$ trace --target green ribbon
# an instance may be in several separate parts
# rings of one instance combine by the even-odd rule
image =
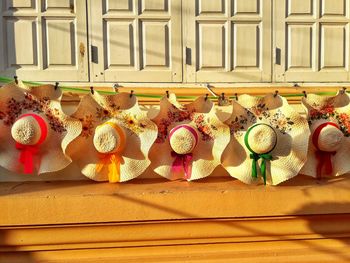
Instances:
[[[253,128],[254,128],[259,125],[265,125],[273,129],[272,127],[268,125],[263,123],[259,123],[252,126],[248,129],[245,135],[244,140],[245,145],[251,153],[250,155],[250,159],[252,159],[252,174],[251,174],[253,178],[257,179],[258,177],[257,163],[259,159],[262,159],[260,170],[261,176],[263,177],[264,185],[266,185],[266,161],[268,160],[272,160],[272,155],[270,154],[274,149],[277,143],[277,139],[272,149],[268,152],[260,154],[257,153],[252,150],[249,144],[248,140],[249,134]]]
[[[272,155],[267,153],[265,154],[250,153],[250,159],[252,159],[252,176],[253,178],[257,178],[258,177],[257,168],[257,161],[261,158],[262,160],[260,168],[261,174],[263,178],[264,182],[264,185],[266,185],[266,160],[272,160]]]

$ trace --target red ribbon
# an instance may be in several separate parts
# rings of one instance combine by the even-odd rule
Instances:
[[[32,174],[34,169],[34,155],[36,155],[39,151],[39,146],[43,143],[47,136],[48,131],[46,123],[44,119],[38,115],[29,113],[30,114],[23,114],[19,119],[29,116],[34,118],[37,122],[41,130],[41,135],[37,143],[33,145],[26,145],[16,142],[16,148],[20,151],[19,162],[23,164],[24,166],[24,174]]]
[[[336,154],[336,152],[331,152],[323,151],[319,149],[318,141],[320,133],[325,126],[329,125],[333,126],[339,129],[338,125],[332,122],[327,122],[318,126],[315,130],[312,137],[312,141],[317,150],[315,153],[318,162],[317,165],[317,170],[316,178],[320,179],[322,176],[322,168],[325,167],[325,173],[328,174],[332,174],[333,168],[332,163],[331,156]]]
[[[191,177],[192,169],[192,165],[191,165],[193,157],[192,153],[184,154],[177,154],[176,152],[172,151],[171,154],[172,157],[175,157],[175,161],[174,159],[171,169],[171,170],[173,173],[177,173],[181,172],[182,168],[183,168],[185,176],[185,179],[190,179]]]

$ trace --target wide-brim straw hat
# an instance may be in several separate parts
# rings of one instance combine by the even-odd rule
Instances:
[[[304,167],[302,168],[301,173],[307,175],[317,178],[331,176],[338,176],[350,172],[350,136],[350,96],[342,90],[335,96],[321,96],[313,94],[309,94],[301,100],[306,111],[307,117],[310,127],[311,133],[308,152],[308,159]]]
[[[165,96],[161,99],[160,106],[160,113],[152,120],[158,125],[158,136],[156,142],[151,148],[150,157],[152,162],[151,167],[156,173],[171,180],[182,179],[190,181],[202,178],[209,176],[220,163],[222,153],[229,141],[229,128],[217,118],[212,102],[204,97],[197,98],[194,102],[184,105],[177,102],[175,94],[170,93],[169,96]]]
[[[0,165],[5,168],[13,172],[30,174],[35,173],[39,174],[61,170],[71,163],[70,157],[64,154],[65,148],[81,131],[81,123],[65,114],[62,110],[60,102],[62,92],[53,85],[46,85],[31,87],[19,82],[18,85],[14,83],[7,84],[0,89],[0,142]]]
[[[307,158],[307,153],[308,141],[310,133],[306,119],[298,114],[288,103],[286,99],[276,94],[270,94],[263,97],[255,97],[247,95],[243,95],[239,96],[238,101],[234,100],[232,114],[225,122],[230,128],[231,140],[222,157],[222,165],[228,171],[231,176],[236,178],[247,184],[255,184],[264,183],[272,185],[276,185],[289,179],[297,175],[305,163]],[[256,166],[256,173],[252,172]]]
[[[79,166],[85,176],[96,181],[124,182],[132,179],[143,173],[150,164],[148,153],[150,148],[157,136],[157,127],[139,107],[136,96],[125,93],[121,93],[113,95],[102,95],[95,91],[94,94],[89,94],[83,97],[76,111],[72,116],[78,119],[82,122],[83,129],[80,135],[67,147],[67,152]],[[118,174],[113,176],[114,172]]]

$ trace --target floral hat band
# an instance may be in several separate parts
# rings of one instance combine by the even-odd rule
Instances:
[[[13,138],[16,142],[16,148],[20,151],[19,162],[23,164],[24,168],[24,173],[29,174],[33,173],[34,167],[34,155],[38,153],[39,147],[45,140],[47,136],[48,132],[48,128],[46,122],[41,116],[31,113],[21,115],[18,119],[13,125],[11,129],[11,133]]]
[[[266,184],[266,160],[272,160],[272,156],[270,153],[273,151],[277,144],[277,135],[274,129],[269,125],[264,123],[260,123],[252,126],[248,129],[245,135],[244,140],[245,145],[250,152],[250,159],[252,159],[252,177],[257,179],[258,175],[257,168],[257,163],[259,159],[262,159],[260,170],[262,176],[265,184]]]
[[[121,152],[125,148],[126,142],[126,137],[124,132],[121,127],[116,124],[112,122],[106,122],[96,127],[96,132],[94,138],[94,142],[95,148],[100,152],[99,157],[100,161],[96,164],[96,171],[100,172],[105,169],[107,170],[108,178],[110,183],[120,182],[120,165],[124,163],[123,157],[121,156]],[[112,135],[114,131],[116,135]]]

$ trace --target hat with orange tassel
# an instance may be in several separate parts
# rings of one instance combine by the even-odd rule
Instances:
[[[83,128],[81,133],[67,148],[67,152],[79,166],[85,176],[96,181],[108,181],[112,183],[128,181],[138,176],[144,172],[150,163],[148,156],[148,151],[155,140],[157,135],[157,127],[140,108],[135,95],[125,93],[121,93],[114,95],[101,95],[96,90],[93,94],[89,94],[83,97],[76,111],[72,116],[80,120]]]

